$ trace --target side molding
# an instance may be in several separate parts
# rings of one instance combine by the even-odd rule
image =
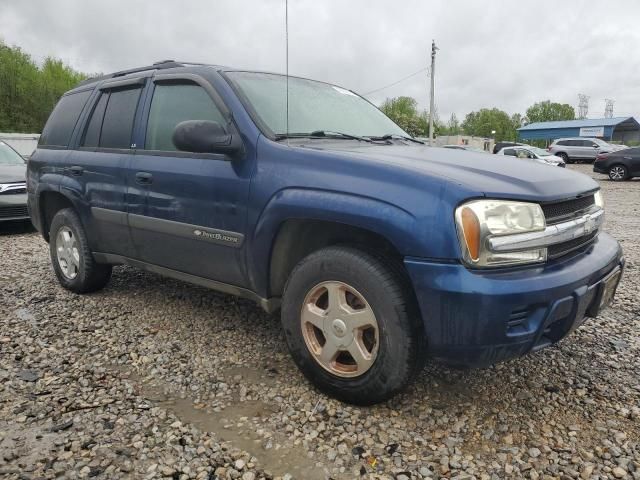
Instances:
[[[259,304],[265,312],[272,313],[278,310],[281,302],[280,298],[273,297],[268,299],[261,297],[253,291],[243,288],[204,278],[178,271],[115,254],[93,252],[94,259],[100,263],[129,265],[143,270],[182,281],[225,293],[252,300]]]
[[[240,248],[244,241],[244,235],[240,233],[178,222],[134,214],[128,214],[129,226],[132,228],[168,234],[185,238],[199,240],[222,245],[234,248]]]

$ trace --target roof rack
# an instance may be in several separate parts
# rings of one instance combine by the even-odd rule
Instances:
[[[202,63],[186,62],[180,62],[173,60],[164,60],[153,63],[152,65],[124,70],[119,71],[109,74],[103,75],[96,77],[89,78],[79,83],[78,86],[80,86],[102,80],[123,76],[130,74],[152,70],[158,70],[197,65],[207,65]]]

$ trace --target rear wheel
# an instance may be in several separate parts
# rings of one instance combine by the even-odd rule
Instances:
[[[569,157],[566,153],[558,153],[556,155],[563,159],[564,162],[568,164],[570,164],[575,163]]]
[[[412,294],[412,289],[400,271],[385,260],[350,247],[329,247],[309,255],[294,269],[285,288],[282,309],[282,322],[287,342],[294,361],[309,380],[325,392],[343,401],[363,405],[376,403],[389,398],[404,388],[423,367],[426,354],[422,324]]]
[[[83,227],[77,213],[71,208],[59,210],[51,221],[50,234],[50,255],[54,270],[60,284],[65,288],[77,293],[86,293],[98,290],[104,287],[110,279],[112,270],[111,266],[96,263],[91,253]]]
[[[613,181],[622,181],[628,179],[628,172],[627,168],[623,165],[617,164],[619,165],[614,165],[610,167],[608,174],[609,178]]]

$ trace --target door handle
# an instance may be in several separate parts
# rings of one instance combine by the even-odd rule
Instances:
[[[68,169],[73,176],[80,176],[82,175],[84,171],[83,167],[79,166],[73,166]]]
[[[153,177],[151,173],[145,172],[137,172],[135,176],[136,178],[136,182],[139,184],[144,185],[148,185],[152,183],[153,179]]]

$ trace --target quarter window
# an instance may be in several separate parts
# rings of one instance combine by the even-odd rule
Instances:
[[[198,85],[191,83],[178,84],[174,83],[160,83],[155,86],[149,116],[146,133],[145,148],[150,150],[173,151],[177,150],[172,141],[173,130],[179,123],[189,120],[206,120],[218,122],[225,127],[226,121],[223,115],[206,91]]]
[[[68,147],[71,137],[79,116],[83,108],[91,93],[91,89],[82,92],[66,95],[62,97],[54,109],[44,128],[39,141],[39,145],[44,146],[55,146]]]
[[[514,149],[507,149],[504,151],[504,155],[515,156],[516,156],[516,153]]]

